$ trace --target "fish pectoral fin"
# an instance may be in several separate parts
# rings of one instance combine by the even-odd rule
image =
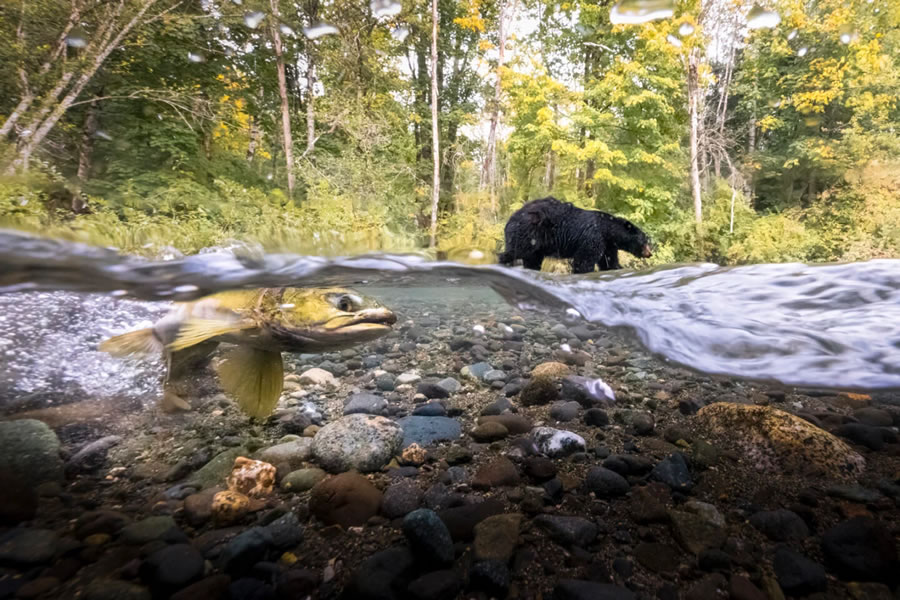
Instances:
[[[175,339],[166,347],[171,351],[178,351],[201,343],[216,337],[252,328],[254,324],[244,321],[239,321],[208,319],[189,319],[179,326]]]
[[[162,410],[167,413],[179,411],[189,411],[193,409],[190,404],[172,391],[168,390],[164,390],[163,396],[160,401],[159,405]]]
[[[269,416],[275,409],[283,387],[283,363],[281,353],[246,347],[237,347],[227,353],[217,369],[223,389],[234,397],[243,411],[251,417],[262,418]]]
[[[152,328],[146,328],[115,336],[108,339],[99,344],[98,349],[113,356],[122,357],[137,354],[152,354],[161,352],[164,349],[162,343],[154,336]]]

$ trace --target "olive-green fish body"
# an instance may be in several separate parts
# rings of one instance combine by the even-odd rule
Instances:
[[[268,288],[262,289],[224,292],[186,303],[176,304],[172,311],[151,327],[113,337],[102,343],[99,349],[118,356],[162,351],[167,359],[167,388],[174,364],[192,354],[209,354],[220,342],[237,346],[227,353],[218,370],[223,388],[234,396],[243,410],[254,417],[265,417],[274,410],[283,386],[283,365],[281,352],[321,352],[339,349],[375,339],[389,332],[396,318],[392,312],[375,301],[348,290],[333,288],[325,289]],[[190,406],[169,390],[164,394],[164,405],[185,409]]]

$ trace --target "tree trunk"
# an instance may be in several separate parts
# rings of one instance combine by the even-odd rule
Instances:
[[[438,102],[438,54],[437,50],[438,34],[438,0],[432,0],[432,28],[431,51],[431,102],[432,136],[433,173],[432,188],[431,215],[430,247],[433,249],[436,245],[438,206],[440,193],[440,162],[439,139]]]
[[[702,223],[702,204],[699,171],[699,105],[698,59],[696,50],[692,50],[688,57],[688,90],[690,133],[690,166],[691,188],[694,204],[695,220],[697,224]]]
[[[499,19],[499,34],[498,63],[495,81],[489,132],[485,156],[481,176],[481,183],[483,188],[487,188],[490,196],[492,214],[496,214],[497,210],[496,194],[497,146],[497,137],[500,114],[500,108],[502,88],[501,83],[501,73],[504,65],[507,34],[506,20],[507,0],[501,0]]]
[[[555,154],[552,149],[547,152],[545,175],[545,187],[548,193],[552,193],[555,180]]]
[[[27,164],[33,151],[39,146],[46,136],[81,93],[111,53],[143,18],[145,13],[159,0],[145,0],[133,18],[121,28],[117,35],[112,40],[105,44],[76,82],[67,95],[50,111],[49,115],[37,124],[33,132],[21,146],[18,160],[27,170]],[[105,39],[111,36],[113,27],[109,26],[104,34]],[[64,74],[63,79],[68,75],[67,81],[72,78],[73,74]],[[13,170],[15,166],[15,161],[9,169]],[[58,85],[60,92],[63,86]]]
[[[87,110],[83,127],[81,145],[80,143],[77,177],[81,182],[84,182],[90,177],[92,165],[92,158],[94,147],[94,140],[97,129],[99,110],[98,102],[96,97],[90,104]],[[102,96],[102,91],[95,95]]]
[[[250,119],[249,140],[247,150],[246,159],[248,162],[252,162],[255,156],[258,145],[261,138],[261,132],[257,120],[250,114]]]
[[[282,140],[285,159],[289,198],[293,198],[294,190],[294,183],[292,137],[289,107],[282,42],[279,27],[280,16],[278,6],[279,0],[270,0],[273,21],[270,27],[275,53],[279,91],[281,106],[282,128]]]
[[[307,137],[307,144],[306,153],[308,154],[312,152],[316,141],[314,91],[315,71],[312,53],[310,49],[307,58],[307,70],[306,77],[307,81],[306,98],[306,115]]]

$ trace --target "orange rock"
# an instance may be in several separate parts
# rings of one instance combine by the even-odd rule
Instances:
[[[239,492],[231,490],[226,490],[217,493],[213,498],[212,507],[212,516],[215,522],[220,525],[227,525],[235,523],[245,516],[249,512],[250,506],[250,499],[245,495]]]
[[[426,450],[416,443],[413,443],[402,451],[399,462],[404,465],[418,466],[424,463],[426,459]]]
[[[231,473],[226,481],[228,489],[232,491],[236,491],[251,497],[259,497],[268,495],[273,492],[276,478],[276,468],[268,463],[243,457],[237,457]]]

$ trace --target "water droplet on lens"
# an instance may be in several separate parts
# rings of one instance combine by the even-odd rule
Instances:
[[[270,172],[267,176],[267,180],[272,180],[273,178],[273,174],[271,173]]]
[[[692,34],[695,30],[694,26],[689,23],[683,23],[679,28],[678,33],[682,36],[687,36]]]
[[[857,39],[858,35],[849,25],[842,25],[839,29],[839,38],[841,42],[846,45]]]
[[[402,42],[406,39],[409,34],[408,28],[404,27],[398,27],[398,28],[391,30],[391,34],[397,41]]]
[[[282,34],[288,36],[294,36],[295,33],[293,29],[287,25],[283,24],[279,24],[279,28]]]
[[[789,41],[792,40],[797,37],[798,33],[798,29],[794,29],[788,34],[787,38]]]
[[[66,37],[66,43],[69,47],[76,48],[84,48],[87,44],[87,36],[85,31],[79,27],[74,27]]]
[[[127,290],[115,290],[109,293],[109,295],[113,297],[122,297],[128,294]]]
[[[113,138],[108,134],[104,131],[100,130],[97,130],[94,135],[97,138],[102,139],[107,141],[111,141]]]
[[[667,36],[667,41],[673,45],[677,47],[681,47],[683,45],[682,44],[681,40],[671,34]]]
[[[780,23],[781,19],[778,13],[773,11],[767,10],[755,4],[748,13],[747,18],[747,25],[749,29],[774,28]]]
[[[324,23],[320,23],[311,27],[303,29],[303,33],[308,39],[313,40],[326,35],[339,33],[339,30],[334,26]]]
[[[238,5],[238,6],[242,5],[242,0],[231,0],[233,4]]]
[[[253,11],[245,14],[244,17],[244,21],[246,26],[252,29],[257,29],[265,17],[264,13],[260,11]]]
[[[806,55],[808,51],[808,47],[802,47],[798,50],[797,55],[798,57],[802,57]]]
[[[286,304],[281,304],[279,307],[280,309],[285,310],[291,309],[295,307],[295,304],[291,303],[284,303]]]
[[[188,51],[188,61],[195,63],[200,63],[205,62],[206,58],[202,53]]]
[[[402,4],[391,0],[372,0],[370,5],[373,15],[377,18],[394,16],[398,14],[402,11]]]
[[[624,24],[638,24],[671,17],[674,13],[675,5],[674,0],[621,0],[610,10],[610,21],[613,25]]]
[[[198,291],[199,288],[195,285],[189,284],[186,284],[175,287],[173,291],[176,293],[192,293]]]

